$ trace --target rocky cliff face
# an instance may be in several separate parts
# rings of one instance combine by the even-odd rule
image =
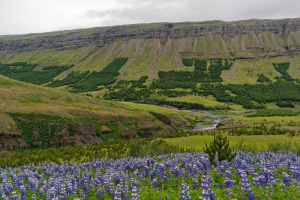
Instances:
[[[169,23],[161,23],[117,26],[58,32],[12,36],[0,36],[0,63],[27,62],[37,64],[39,69],[45,66],[54,65],[58,66],[74,64],[75,66],[56,77],[63,80],[71,71],[100,71],[117,57],[127,57],[128,61],[121,69],[117,80],[136,80],[143,76],[148,76],[150,80],[158,78],[158,71],[186,70],[182,63],[182,58],[213,59],[222,58],[236,61],[231,70],[222,74],[222,79],[227,83],[247,83],[251,84],[256,82],[258,74],[264,73],[274,78],[276,73],[272,66],[272,62],[291,62],[289,73],[293,78],[300,78],[300,65],[298,61],[300,57],[300,19],[265,20],[251,20],[232,22],[215,21],[201,22]],[[264,60],[264,64],[257,63],[249,66],[248,61],[255,62]],[[240,79],[235,77],[245,77]]]
[[[252,34],[259,35],[266,32],[277,35],[283,38],[287,37],[292,33],[300,32],[300,19],[285,19],[281,20],[253,20],[232,22],[214,21],[191,23],[193,22],[179,23],[166,23],[150,24],[130,25],[107,27],[68,31],[39,34],[35,34],[15,36],[0,36],[0,51],[17,52],[30,51],[42,48],[43,49],[57,49],[61,50],[72,49],[90,45],[94,45],[101,47],[119,40],[126,41],[134,39],[159,39],[163,45],[170,39],[192,38],[196,38],[208,35],[218,35],[225,41],[229,38],[233,38],[242,35]],[[291,44],[281,44],[287,48],[299,48],[299,45]]]
[[[62,126],[62,131],[56,134],[59,136],[60,140],[47,142],[46,143],[39,140],[40,135],[37,133],[33,133],[33,137],[36,141],[31,144],[26,143],[25,141],[21,139],[21,134],[16,134],[6,133],[4,132],[0,133],[0,148],[2,148],[8,150],[12,150],[17,148],[32,147],[37,147],[42,145],[59,146],[65,146],[79,144],[84,145],[88,145],[100,142],[100,140],[96,135],[95,129],[94,125],[90,124],[66,124]],[[51,134],[51,130],[49,130],[50,132]]]

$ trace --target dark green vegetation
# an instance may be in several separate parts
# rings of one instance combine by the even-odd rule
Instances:
[[[275,77],[278,79],[282,79],[288,81],[292,81],[295,79],[291,79],[293,78],[288,74],[287,70],[289,69],[290,63],[286,62],[284,63],[272,63],[275,69],[279,72],[280,72],[282,76],[280,77]]]
[[[107,86],[112,84],[116,82],[116,78],[119,74],[119,71],[123,65],[127,62],[127,58],[117,58],[105,67],[102,71],[98,72],[94,71],[92,72],[88,71],[82,72],[76,71],[72,71],[65,79],[59,80],[53,80],[53,78],[57,76],[63,72],[73,67],[73,65],[68,67],[58,66],[49,66],[45,67],[41,70],[36,70],[37,64],[29,64],[25,62],[21,63],[21,62],[9,64],[0,64],[0,74],[18,80],[39,85],[47,83],[51,81],[52,82],[46,85],[52,87],[57,87],[65,85],[69,85],[72,89],[71,88],[71,92],[75,92],[77,93],[81,92],[94,91],[99,90],[98,85]]]
[[[195,67],[194,71],[190,72],[191,71],[166,71],[168,72],[162,71],[158,72],[159,80],[165,82],[167,85],[169,81],[180,83],[184,82],[182,83],[190,82],[194,84],[198,83],[207,82],[222,82],[222,78],[220,76],[222,71],[230,69],[233,63],[230,61],[226,59],[227,60],[218,59],[214,60],[210,60],[210,64],[209,67],[206,60],[202,60],[196,59],[195,62]],[[173,88],[178,88],[174,86],[173,86]]]
[[[33,113],[10,113],[10,115],[14,120],[18,129],[20,129],[22,134],[21,139],[22,139],[30,145],[35,146],[33,143],[37,141],[41,141],[44,145],[49,145],[50,140],[51,141],[57,141],[61,139],[55,134],[60,128],[61,130],[61,125],[70,121],[58,116]],[[33,135],[34,135],[34,133],[38,134],[39,138],[35,139]]]
[[[117,79],[118,74],[119,76],[119,71],[123,65],[127,62],[127,58],[116,58],[116,59],[105,67],[102,71],[98,72],[93,71],[82,79],[76,83],[75,83],[70,87],[73,88],[70,92],[76,92],[76,93],[99,90],[98,86],[103,85],[103,86],[107,86],[114,83]]]
[[[160,136],[163,138],[172,138],[185,137],[199,135],[207,134],[212,135],[216,135],[221,133],[225,133],[229,135],[235,136],[239,136],[246,135],[244,136],[257,135],[285,135],[291,137],[300,135],[300,132],[299,132],[286,128],[282,129],[280,124],[276,124],[272,126],[266,126],[262,124],[258,126],[249,126],[241,128],[232,128],[222,132],[222,130],[209,131],[205,131],[185,132],[181,132],[170,135],[168,134]]]
[[[12,166],[18,166],[32,163],[36,164],[44,162],[53,162],[59,164],[66,161],[73,162],[81,163],[86,162],[91,162],[95,159],[99,159],[108,157],[114,159],[123,158],[129,156],[141,156],[141,157],[149,155],[153,156],[171,153],[188,152],[195,151],[192,149],[186,149],[175,146],[170,145],[165,142],[161,140],[143,139],[145,140],[114,141],[112,141],[85,146],[79,145],[62,147],[58,147],[46,149],[42,147],[30,150],[20,149],[10,152],[6,152],[2,151],[0,158],[0,167]]]
[[[186,58],[182,59],[182,62],[184,66],[189,66],[187,67],[193,66],[194,60],[192,59],[184,59]]]
[[[116,85],[112,86],[116,81],[120,70],[129,58],[116,58],[113,62],[109,63],[101,72],[91,71],[84,71],[86,72],[73,71],[65,78],[61,80],[53,80],[53,78],[71,67],[55,67],[53,66],[45,67],[40,71],[35,69],[37,65],[24,63],[0,64],[0,73],[6,76],[27,82],[39,84],[48,83],[47,86],[53,87],[68,86],[69,91],[78,93],[102,90],[105,88],[109,90],[102,95],[105,99],[109,100],[130,101],[134,101],[159,105],[168,105],[188,109],[204,109],[209,110],[230,109],[230,104],[236,104],[241,105],[247,109],[261,109],[266,108],[265,103],[275,103],[280,107],[294,107],[296,102],[300,102],[300,85],[299,81],[292,78],[287,72],[290,65],[288,62],[280,63],[273,63],[274,68],[282,75],[272,80],[263,74],[259,75],[257,82],[262,83],[253,85],[247,84],[222,84],[221,72],[225,70],[229,70],[234,63],[227,59],[199,60],[201,59],[182,59],[184,66],[194,67],[194,71],[158,71],[158,79],[153,80],[150,85],[146,84],[149,76],[143,76],[136,80],[120,80]],[[194,102],[171,101],[167,98],[175,98],[189,95],[204,96],[212,95],[217,101],[225,103],[224,106],[204,106],[203,104]]]
[[[164,104],[170,105],[181,108],[193,109],[194,105],[192,106],[184,102],[180,102],[176,103],[171,101],[167,101],[163,99],[155,99],[151,98],[151,94],[156,94],[167,97],[176,97],[190,95],[195,95],[206,96],[211,95],[215,97],[217,101],[229,104],[232,103],[243,105],[244,108],[249,109],[260,109],[265,108],[265,103],[275,102],[280,107],[294,107],[293,102],[300,102],[300,84],[296,81],[290,78],[285,78],[288,76],[284,73],[288,69],[289,63],[280,63],[276,64],[276,70],[283,74],[283,77],[277,78],[276,82],[271,82],[269,78],[263,75],[263,74],[259,76],[259,82],[270,82],[266,85],[262,84],[251,85],[247,84],[222,84],[222,78],[220,77],[222,70],[228,70],[232,66],[232,62],[225,60],[223,61],[219,59],[210,61],[210,66],[208,67],[207,61],[196,59],[194,64],[196,69],[192,72],[188,71],[170,71],[166,72],[162,71],[158,72],[159,79],[153,81],[149,88],[131,86],[122,91],[119,86],[117,91],[113,86],[110,92],[105,94],[103,98],[127,101],[140,101],[150,103],[154,103],[159,105]],[[194,109],[230,109],[229,105],[226,107],[206,107],[200,104]],[[196,85],[200,83],[199,87]],[[182,62],[187,63],[187,61]],[[228,91],[232,93],[231,95]]]
[[[224,61],[220,59],[210,61],[210,65],[211,66],[207,67],[207,61],[203,60],[195,59],[195,68],[193,72],[185,71],[162,71],[158,72],[159,79],[155,80],[151,83],[150,87],[146,87],[143,83],[146,82],[146,78],[142,77],[138,82],[141,83],[137,85],[131,84],[127,84],[131,81],[124,81],[111,88],[109,92],[104,95],[104,99],[126,101],[136,101],[149,103],[153,103],[159,105],[165,105],[163,104],[174,106],[179,108],[194,109],[205,109],[209,110],[216,109],[231,109],[227,106],[223,107],[207,107],[202,104],[196,103],[168,101],[166,99],[154,98],[151,97],[152,94],[156,94],[160,96],[171,97],[175,97],[201,93],[197,85],[198,83],[209,82],[220,82],[223,80],[220,76],[222,70],[227,70],[231,68],[232,62],[225,60]],[[189,59],[183,59],[183,63],[187,64],[193,64],[193,60]],[[121,90],[121,84],[124,87]]]
[[[229,140],[225,137],[220,134],[216,135],[215,135],[213,140],[208,147],[207,143],[205,149],[204,147],[204,152],[208,154],[211,165],[212,164],[216,166],[217,166],[217,162],[222,162],[220,161],[226,160],[229,162],[230,162],[235,158],[236,154],[237,153],[232,153],[232,151],[230,147],[229,146]]]
[[[58,141],[62,138],[58,137],[58,133],[62,131],[62,126],[66,124],[76,124],[80,123],[83,124],[92,124],[95,128],[97,138],[98,137],[103,141],[113,140],[117,141],[122,140],[122,134],[119,129],[119,125],[115,122],[106,122],[102,121],[97,118],[89,117],[76,117],[75,115],[73,119],[65,118],[55,115],[48,115],[36,113],[9,113],[15,122],[17,127],[20,131],[22,135],[21,137],[28,145],[28,147],[34,147],[38,144],[34,143],[41,141],[43,146],[51,146],[49,142],[54,141]],[[110,129],[111,133],[107,134],[102,132],[102,126],[106,126]],[[123,123],[125,127],[129,127],[135,123]],[[136,135],[141,132],[137,130],[132,130]],[[74,136],[70,130],[69,132],[69,136]],[[38,138],[35,138],[34,135],[38,135]]]
[[[257,82],[263,83],[268,82],[270,82],[270,79],[263,74],[260,74],[257,80]]]
[[[274,126],[274,125],[269,127],[267,126],[261,125],[259,126],[254,126],[250,127],[240,128],[229,129],[228,132],[229,135],[235,135],[239,136],[244,135],[282,135],[286,135],[292,137],[297,135],[300,134],[296,132],[296,131],[288,129],[282,129],[279,124],[278,127]]]
[[[65,79],[59,80],[55,80],[48,84],[47,85],[47,86],[52,87],[57,87],[65,85],[69,85],[74,84],[81,80],[85,77],[91,72],[89,71],[84,72],[72,71]]]
[[[281,109],[261,109],[263,110],[259,110],[252,114],[247,115],[247,117],[263,117],[280,116],[296,116],[300,114],[300,111],[287,110]]]
[[[36,69],[37,65],[35,64],[29,64],[25,62],[16,62],[18,63],[5,64],[1,64],[0,62],[0,74],[1,74],[10,78],[26,82],[40,85],[46,83],[53,80],[53,78],[72,67],[73,66],[49,66],[45,67],[40,70]]]

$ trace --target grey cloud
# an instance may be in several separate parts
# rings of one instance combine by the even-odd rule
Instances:
[[[262,19],[263,18],[273,18],[298,17],[300,2],[296,2],[293,0],[254,0],[250,1],[234,0],[214,0],[216,1],[208,0],[189,0],[183,1],[175,0],[147,0],[143,1],[137,0],[128,0],[128,5],[132,5],[127,8],[114,9],[103,11],[92,10],[87,12],[86,16],[90,18],[105,18],[103,23],[106,25],[113,22],[122,24],[131,23],[154,22],[167,21],[171,22],[192,21],[217,20],[231,21],[254,18]]]
[[[9,34],[50,31],[67,29],[84,28],[99,26],[106,26],[139,23],[164,22],[204,21],[209,20],[217,20],[232,21],[256,18],[261,19],[295,18],[300,17],[298,9],[300,6],[300,1],[292,0],[194,0],[98,0],[50,0],[30,0],[26,1],[22,0],[0,0],[0,30],[0,34]]]

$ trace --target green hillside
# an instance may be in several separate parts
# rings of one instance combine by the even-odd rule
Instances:
[[[21,148],[51,146],[61,146],[78,144],[89,145],[100,141],[117,140],[135,138],[142,138],[151,136],[176,132],[183,130],[189,130],[197,120],[198,116],[173,109],[147,105],[137,104],[127,104],[120,102],[109,101],[77,94],[65,92],[60,90],[42,86],[38,86],[12,80],[0,75],[0,148],[10,149]]]
[[[219,21],[187,23],[164,23],[117,26],[48,33],[11,36],[0,36],[0,74],[21,81],[51,87],[56,87],[74,93],[82,93],[109,100],[131,101],[156,104],[165,104],[179,108],[196,109],[231,109],[244,108],[249,109],[273,107],[299,107],[299,100],[300,56],[299,50],[300,38],[299,19],[287,19],[283,20],[253,20],[234,22],[225,22]]]

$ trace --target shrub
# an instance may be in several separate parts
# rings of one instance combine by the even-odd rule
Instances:
[[[215,165],[217,164],[214,159],[215,159],[216,155],[218,156],[218,161],[226,160],[229,162],[233,160],[235,158],[236,154],[237,153],[232,153],[231,147],[230,149],[229,146],[229,139],[228,141],[227,137],[224,137],[220,134],[216,135],[218,136],[214,136],[214,140],[211,142],[209,147],[208,147],[206,142],[206,147],[204,148],[204,152],[208,154],[210,162]]]

